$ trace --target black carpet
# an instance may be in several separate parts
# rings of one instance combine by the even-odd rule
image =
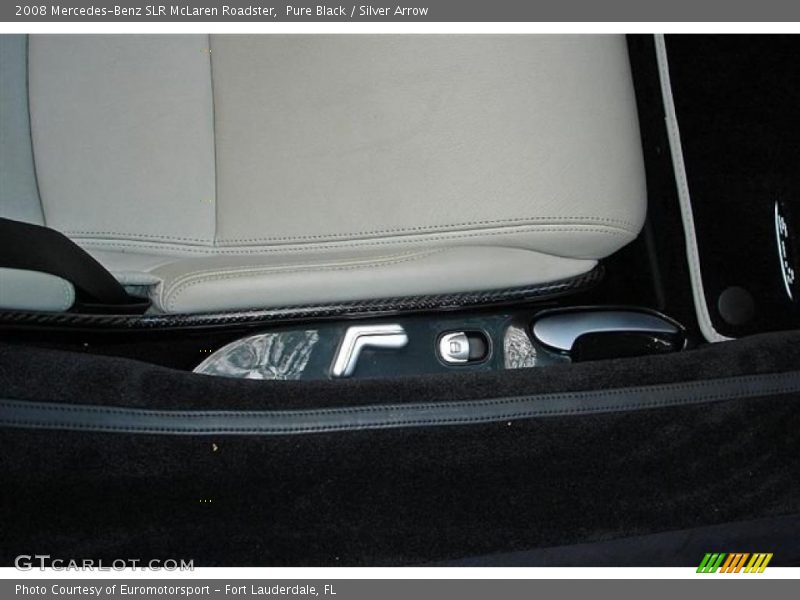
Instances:
[[[68,558],[171,557],[194,559],[197,565],[386,565],[423,563],[591,542],[775,516],[800,513],[800,396],[784,396],[612,414],[560,417],[485,425],[305,435],[279,438],[241,437],[208,438],[7,430],[0,431],[0,512],[5,516],[0,544],[0,563],[9,565],[17,554],[42,553]],[[800,365],[799,333],[763,336],[675,355],[466,377],[426,377],[387,381],[291,384],[213,379],[119,359],[7,347],[0,352],[0,390],[3,396],[163,407],[295,407],[390,401],[481,397],[530,391],[582,389],[795,369]]]
[[[707,553],[746,551],[752,555],[753,549],[766,548],[773,556],[768,566],[795,566],[800,564],[800,515],[788,515],[644,535],[627,537],[591,543],[542,548],[526,551],[488,555],[430,564],[431,566],[510,567],[550,567],[555,566],[588,567],[615,566],[621,564],[637,567],[677,567],[692,566]]]
[[[706,298],[714,328],[722,334],[735,337],[765,331],[788,329],[800,325],[800,284],[795,284],[792,301],[786,292],[779,259],[775,229],[775,203],[779,201],[790,226],[790,237],[796,242],[788,250],[796,272],[800,269],[800,256],[796,256],[800,233],[800,121],[797,117],[800,95],[800,37],[793,35],[701,35],[667,36],[670,76],[679,125],[697,237]],[[739,288],[731,297],[734,311],[719,310],[720,297],[729,288]],[[748,296],[752,303],[748,311]]]

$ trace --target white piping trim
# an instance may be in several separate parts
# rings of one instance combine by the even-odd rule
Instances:
[[[677,186],[686,243],[686,253],[690,269],[690,275],[694,303],[700,329],[705,338],[710,342],[726,341],[731,339],[720,334],[714,329],[706,301],[702,277],[690,195],[683,156],[680,134],[671,87],[665,39],[663,34],[655,34],[655,43],[660,83],[674,173]]]

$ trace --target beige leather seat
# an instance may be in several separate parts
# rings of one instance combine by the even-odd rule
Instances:
[[[644,175],[626,42],[622,36],[315,35],[41,36],[1,36],[2,122],[1,215],[57,228],[86,249],[129,288],[150,295],[155,311],[190,312],[321,303],[526,286],[579,276],[638,235],[645,215]]]

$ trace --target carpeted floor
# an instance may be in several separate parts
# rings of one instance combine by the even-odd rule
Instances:
[[[793,35],[678,35],[666,37],[671,81],[690,192],[706,299],[714,329],[726,336],[737,337],[758,332],[789,329],[800,325],[800,286],[793,290],[793,299],[786,293],[777,246],[774,205],[779,202],[790,229],[789,259],[796,272],[800,267],[797,251],[800,222],[800,128],[796,110],[800,102],[800,37]],[[720,297],[730,288],[736,288],[728,315],[720,306]]]
[[[183,557],[201,565],[382,565],[413,564],[600,541],[717,524],[800,513],[800,395],[781,395],[669,408],[450,427],[413,428],[275,437],[242,436],[200,437],[6,429],[0,431],[0,509],[5,517],[0,543],[0,563],[9,564],[17,554],[33,551],[68,557]],[[799,334],[772,334],[674,355],[463,377],[438,376],[376,381],[294,384],[213,379],[125,360],[5,346],[0,353],[0,390],[5,397],[154,407],[278,408],[483,397],[546,391],[587,389],[798,369],[800,365]]]

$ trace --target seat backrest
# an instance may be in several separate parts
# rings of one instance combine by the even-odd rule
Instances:
[[[31,170],[3,168],[2,215],[20,214],[27,220],[42,221],[93,249],[170,253],[212,252],[217,248],[257,248],[294,243],[325,243],[528,223],[594,223],[636,227],[643,215],[641,162],[637,123],[625,42],[621,36],[199,36],[195,35],[43,36],[31,36],[27,51],[30,121],[42,216],[37,216]],[[3,103],[13,103],[14,127],[3,125],[4,140],[13,138],[20,160],[32,153],[24,139],[27,112],[20,85],[3,85]],[[3,41],[3,77],[24,77],[24,46],[18,39]],[[555,250],[567,255],[585,251],[564,243]]]

